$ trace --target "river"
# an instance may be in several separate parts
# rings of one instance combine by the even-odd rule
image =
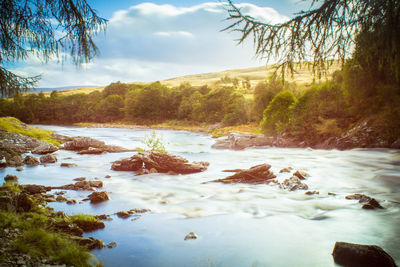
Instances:
[[[381,246],[400,265],[400,151],[387,149],[358,149],[345,151],[279,148],[250,148],[242,151],[220,150],[210,148],[215,140],[206,135],[183,131],[157,130],[157,135],[162,137],[168,152],[185,157],[190,161],[207,161],[211,164],[206,172],[184,175],[153,174],[137,176],[132,172],[111,171],[111,162],[130,156],[135,152],[113,153],[98,155],[79,155],[74,152],[61,150],[55,153],[59,162],[45,166],[27,167],[21,173],[12,168],[0,170],[1,175],[16,174],[21,184],[62,185],[72,183],[73,178],[85,176],[91,179],[98,178],[104,182],[104,189],[109,193],[111,200],[95,205],[85,202],[73,205],[62,203],[50,203],[50,207],[69,213],[111,214],[134,208],[146,208],[152,210],[139,217],[122,219],[113,214],[112,221],[105,221],[106,228],[84,235],[102,239],[106,243],[114,241],[119,245],[111,249],[93,250],[94,255],[106,266],[328,266],[335,266],[331,254],[336,241],[342,241]],[[221,170],[229,169],[246,168],[267,162],[280,181],[291,176],[287,173],[279,173],[280,169],[291,166],[294,170],[303,170],[310,174],[306,181],[310,190],[319,191],[319,195],[305,195],[303,191],[288,192],[275,185],[262,185],[202,183],[231,175]],[[111,145],[118,145],[127,148],[143,147],[142,138],[151,134],[151,130],[90,128],[51,126],[39,126],[67,136],[87,136],[101,140]],[[360,193],[376,198],[386,209],[380,210],[363,210],[357,200],[346,200],[345,195]],[[66,196],[70,199],[83,200],[90,192],[83,191],[69,191]],[[75,168],[60,168],[60,161],[78,164]],[[198,239],[185,241],[184,237],[190,232],[198,234]],[[328,196],[328,192],[337,194]]]

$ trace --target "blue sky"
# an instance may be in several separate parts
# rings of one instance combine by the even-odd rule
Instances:
[[[231,69],[259,66],[268,63],[255,58],[252,41],[239,45],[235,41],[238,37],[236,33],[219,31],[229,24],[223,20],[228,17],[222,1],[189,1],[177,0],[173,1],[155,0],[146,2],[129,0],[88,0],[89,4],[97,11],[99,15],[109,20],[106,32],[95,37],[95,42],[100,51],[100,55],[91,62],[78,68],[67,61],[61,64],[55,59],[45,64],[34,58],[28,60],[22,64],[14,64],[13,69],[16,73],[29,76],[42,74],[42,78],[37,87],[58,87],[75,85],[79,86],[92,85],[106,85],[114,82],[157,81],[184,75],[219,71]],[[304,1],[294,0],[270,1],[240,1],[235,1],[241,7],[243,11],[261,20],[272,22],[281,22],[287,20],[293,13],[306,8]]]

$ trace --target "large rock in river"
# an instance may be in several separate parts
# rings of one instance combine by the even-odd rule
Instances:
[[[267,181],[276,177],[272,171],[270,171],[271,166],[267,164],[261,164],[251,167],[250,169],[244,170],[237,170],[237,171],[234,175],[221,179],[214,180],[211,182],[233,183],[238,183],[259,184],[267,183],[270,181]]]
[[[196,162],[190,163],[185,159],[181,157],[167,153],[149,152],[141,152],[131,157],[120,160],[113,163],[112,168],[113,170],[122,171],[143,171],[144,168],[149,170],[154,169],[161,173],[169,173],[184,174],[200,172],[206,170],[209,164],[208,162]]]
[[[336,242],[334,249],[332,254],[335,262],[336,263],[343,266],[354,267],[395,267],[396,265],[392,257],[388,254],[381,248],[379,246],[371,245],[365,245],[357,244],[342,242]]]
[[[258,135],[247,133],[239,133],[229,132],[226,138],[221,139],[217,140],[215,144],[211,146],[214,148],[221,149],[228,149],[241,150],[250,147],[265,146],[272,145],[272,143],[274,139],[273,137],[267,137],[263,135]]]
[[[69,142],[64,143],[64,148],[65,150],[69,150],[78,151],[79,154],[101,154],[107,152],[113,153],[122,152],[135,151],[133,150],[125,149],[125,148],[117,146],[111,145],[107,145],[102,141],[87,137],[76,137],[71,141],[67,141]]]
[[[58,150],[58,147],[52,144],[44,142],[43,142],[38,146],[32,150],[32,153],[37,154],[49,154],[54,152]]]

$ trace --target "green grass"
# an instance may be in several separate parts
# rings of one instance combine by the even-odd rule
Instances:
[[[91,266],[88,262],[91,257],[91,254],[76,243],[64,237],[62,234],[49,232],[43,229],[30,229],[25,231],[13,242],[13,248],[20,252],[25,253],[34,258],[44,257],[48,257],[52,260],[66,264],[70,266]]]
[[[12,117],[0,117],[0,129],[7,130],[5,131],[16,133],[23,135],[32,137],[56,145],[60,145],[60,143],[56,140],[52,138],[53,131],[46,130],[35,127],[29,126],[23,123],[17,119]]]
[[[84,214],[76,214],[71,216],[70,217],[72,222],[95,222],[99,221],[94,215]]]

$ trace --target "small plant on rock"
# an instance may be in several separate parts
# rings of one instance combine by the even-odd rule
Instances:
[[[151,135],[146,135],[142,141],[142,142],[146,147],[145,149],[141,148],[137,148],[138,151],[141,152],[147,151],[161,153],[166,153],[164,142],[160,136],[159,138],[154,130],[153,130]]]

